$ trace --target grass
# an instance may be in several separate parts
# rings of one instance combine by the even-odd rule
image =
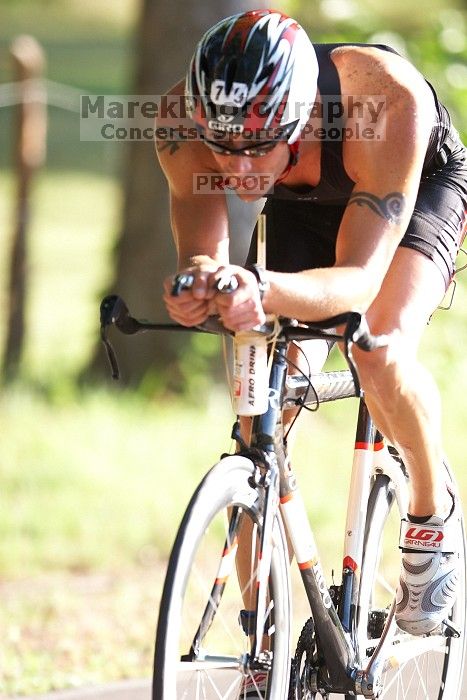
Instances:
[[[149,555],[149,548],[154,547],[158,555],[166,556],[180,507],[207,466],[206,458],[213,462],[222,451],[230,447],[230,440],[221,436],[227,414],[220,397],[215,397],[203,411],[201,425],[199,410],[149,402],[130,394],[100,390],[86,391],[72,399],[59,397],[51,400],[25,390],[18,389],[0,400],[0,411],[3,435],[0,444],[3,495],[11,505],[0,514],[0,570],[4,576],[13,577],[53,570],[87,571],[135,564]],[[197,435],[198,431],[205,432],[209,424],[212,437],[209,459]]]
[[[56,689],[78,687],[132,677],[149,677],[152,657],[157,598],[163,568],[154,564],[85,575],[60,572],[13,582],[0,582],[2,639],[0,686],[2,698],[20,695],[34,695]]]
[[[220,437],[219,425],[226,408],[219,396],[203,413],[204,425],[199,426],[199,411],[148,403],[133,395],[96,390],[53,401],[25,388],[5,393],[0,403],[2,437],[0,441],[2,498],[0,522],[0,621],[3,661],[0,665],[0,688],[8,695],[41,693],[48,690],[149,675],[157,610],[165,559],[181,512],[190,492],[205,469],[207,456],[196,433],[198,427],[212,429],[212,462],[231,442]]]

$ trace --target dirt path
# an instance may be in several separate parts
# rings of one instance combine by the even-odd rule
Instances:
[[[100,684],[126,678],[149,678],[151,670],[155,627],[164,567],[160,562],[147,567],[139,567],[116,573],[86,574],[54,574],[16,581],[0,582],[0,628],[2,632],[2,641],[0,669],[0,699],[23,695],[38,695],[54,690]]]

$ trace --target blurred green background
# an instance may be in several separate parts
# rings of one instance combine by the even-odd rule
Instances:
[[[3,385],[0,396],[0,628],[3,632],[0,653],[0,692],[7,696],[150,674],[153,634],[165,558],[188,496],[208,466],[232,446],[229,437],[232,414],[216,356],[219,350],[216,339],[169,340],[152,363],[149,345],[140,361],[141,338],[131,339],[133,350],[125,350],[144,371],[130,370],[125,384],[117,388],[103,372],[103,356],[98,350],[98,307],[101,296],[119,283],[133,248],[121,242],[130,229],[129,202],[148,186],[143,180],[129,184],[133,160],[125,143],[80,142],[78,94],[136,94],[141,82],[141,66],[149,60],[141,47],[142,37],[156,29],[171,36],[184,32],[185,48],[176,56],[162,52],[153,66],[161,91],[171,82],[162,69],[185,64],[197,38],[216,18],[256,4],[164,2],[153,18],[155,2],[130,0],[5,0],[0,14],[0,308],[6,309],[15,202],[13,73],[8,48],[18,34],[31,33],[45,49],[49,99],[47,158],[33,185],[27,249],[27,294],[25,343],[17,376]],[[467,138],[467,16],[465,3],[458,1],[297,0],[274,5],[301,20],[315,41],[364,41],[389,43],[414,61],[449,107],[459,131]],[[351,457],[355,405],[351,402],[305,417],[296,455],[299,479],[325,555],[326,574],[339,565],[341,543],[334,540],[332,510],[343,520]],[[446,448],[467,498],[463,437],[467,411],[463,396],[467,382],[466,281],[460,273],[452,310],[434,314],[421,353],[440,385],[443,397]],[[138,274],[127,274],[123,285],[138,315],[159,316],[161,273],[170,274],[171,245],[163,181],[158,180],[153,194],[161,212],[154,236],[161,261],[149,297]],[[0,316],[0,356],[5,346],[6,316]]]

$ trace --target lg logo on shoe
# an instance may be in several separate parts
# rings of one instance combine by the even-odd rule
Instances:
[[[441,547],[440,543],[443,539],[443,533],[440,531],[422,528],[412,527],[407,532],[405,538],[406,542],[410,542],[410,544],[418,544],[422,546]]]

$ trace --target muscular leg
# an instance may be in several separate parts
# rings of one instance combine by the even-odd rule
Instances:
[[[390,340],[388,347],[368,354],[355,348],[354,355],[370,411],[381,432],[397,447],[403,457],[411,478],[412,487],[409,510],[412,515],[423,516],[445,512],[449,504],[442,478],[441,415],[439,394],[431,375],[417,360],[417,351],[421,335],[432,313],[439,304],[444,294],[444,281],[435,264],[419,252],[407,248],[399,248],[390,267],[378,296],[368,311],[367,316],[372,333],[388,333]]]

